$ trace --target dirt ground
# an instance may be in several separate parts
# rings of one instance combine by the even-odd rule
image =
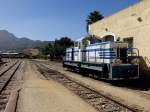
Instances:
[[[52,62],[44,61],[43,62],[50,64],[47,66],[58,71],[69,77],[70,77],[86,85],[87,85],[92,88],[96,90],[97,91],[101,92],[101,93],[109,95],[109,96],[114,98],[119,101],[124,103],[125,104],[132,106],[133,106],[140,109],[145,111],[146,112],[150,112],[150,99],[147,97],[143,96],[143,94],[137,90],[135,89],[131,89],[127,87],[121,87],[115,86],[110,83],[104,82],[106,81],[101,81],[93,79],[88,77],[84,77],[80,75],[78,75],[75,73],[64,70],[61,63]],[[150,97],[150,92],[148,96]]]
[[[45,80],[38,71],[37,71],[35,66],[30,64],[29,62],[26,62],[24,76],[24,81],[25,81],[21,90],[19,93],[19,98],[17,108],[17,112],[97,112],[96,110],[77,96],[75,95],[63,86],[60,84],[52,80]]]

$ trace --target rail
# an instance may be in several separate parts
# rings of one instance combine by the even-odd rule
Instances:
[[[20,66],[21,64],[22,63],[17,61],[14,63],[5,70],[0,73],[0,85],[1,83],[0,88],[0,104],[1,102],[0,108],[0,112],[8,112],[5,110],[8,104],[10,105],[10,99],[9,99],[13,90],[14,89],[9,89],[15,86],[11,86],[14,85],[10,83],[16,80],[12,80],[16,72]],[[11,105],[15,104],[15,102],[11,102],[13,103]],[[10,111],[13,112],[13,110]]]
[[[133,112],[139,112],[142,111],[136,108],[134,108],[128,105],[126,105],[113,99],[110,97],[105,95],[90,88],[76,81],[75,81],[72,79],[56,71],[49,68],[43,64],[39,63],[36,63],[36,65],[41,73],[48,79],[53,79],[59,82],[72,91],[83,99],[90,104],[99,111],[102,112],[100,111],[108,112],[106,111],[128,112],[126,111]]]

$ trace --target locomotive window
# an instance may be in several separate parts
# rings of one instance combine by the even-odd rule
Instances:
[[[76,47],[78,47],[78,42],[75,42],[74,45]]]
[[[104,43],[105,42],[109,41],[113,42],[114,40],[114,36],[112,35],[108,35],[104,37],[103,38]]]
[[[79,46],[78,46],[80,50],[81,46],[81,42],[79,42]]]
[[[97,39],[95,36],[93,39],[92,37],[90,41],[92,45],[93,44],[102,42],[102,40],[101,39]]]
[[[124,40],[124,42],[128,43],[128,47],[131,48],[133,48],[133,37],[128,37],[130,38],[126,38],[122,39]]]
[[[127,48],[117,48],[117,57],[118,59],[119,57],[120,61],[121,59],[124,64],[127,60]]]

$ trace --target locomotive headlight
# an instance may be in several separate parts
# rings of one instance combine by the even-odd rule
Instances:
[[[131,60],[131,63],[135,65],[138,65],[140,62],[141,61],[137,58],[133,58],[135,59]]]
[[[121,64],[123,62],[119,59],[113,59],[112,62],[112,64],[117,65]]]

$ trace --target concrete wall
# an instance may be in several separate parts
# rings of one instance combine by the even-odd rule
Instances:
[[[128,8],[117,13],[113,15],[95,23],[89,26],[89,33],[96,36],[101,37],[107,32],[111,32],[115,34],[118,37],[123,38],[121,39],[126,38],[133,37],[133,41],[134,47],[138,48],[140,52],[141,59],[142,61],[141,66],[143,70],[143,72],[146,71],[150,71],[150,0],[144,0],[132,6],[128,7]]]

